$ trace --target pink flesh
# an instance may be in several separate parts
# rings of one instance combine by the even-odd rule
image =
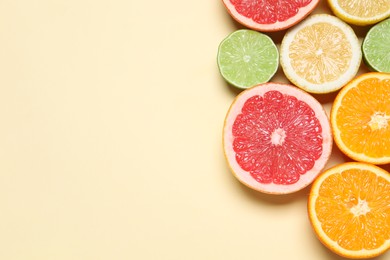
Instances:
[[[268,91],[262,96],[253,96],[247,100],[242,108],[241,113],[237,117],[233,125],[232,132],[234,139],[233,144],[233,148],[236,154],[236,161],[244,171],[249,172],[254,179],[261,183],[290,184],[296,183],[299,179],[301,175],[313,168],[315,161],[322,155],[322,146],[323,142],[321,125],[314,112],[305,102],[299,100],[292,96],[280,93],[279,91]],[[285,132],[285,137],[278,139],[272,139],[273,134],[276,130]],[[275,144],[275,140],[280,142]]]
[[[308,5],[309,5],[312,0],[252,0],[251,1],[245,0],[229,0],[234,5],[237,12],[246,17],[251,19],[260,24],[273,24],[277,22],[283,22],[294,16],[298,13],[299,9]]]

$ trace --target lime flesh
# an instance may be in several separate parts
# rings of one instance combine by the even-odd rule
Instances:
[[[238,88],[245,89],[261,83],[268,82],[274,75],[278,69],[279,59],[278,49],[270,37],[264,34],[252,30],[242,29],[232,33],[222,41],[218,49],[217,61],[220,72],[223,78],[232,85]]]
[[[385,72],[390,73],[390,18],[377,24],[371,28],[364,39],[362,46],[362,50],[365,63],[371,70],[381,72]]]

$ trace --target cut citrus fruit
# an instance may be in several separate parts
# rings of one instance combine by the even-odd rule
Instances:
[[[270,37],[257,31],[241,29],[232,33],[221,42],[218,49],[217,61],[220,72],[224,79],[234,86],[243,89],[251,87],[257,84],[268,82],[274,75],[278,69],[279,61],[279,53],[276,46]]]
[[[385,19],[390,16],[390,0],[358,0],[360,1],[352,0],[328,0],[329,5],[336,16],[345,21],[351,24],[360,25],[367,25],[374,24],[380,21]]]
[[[226,116],[223,134],[223,144],[225,156],[232,171],[239,181],[251,188],[261,192],[273,194],[283,194],[295,192],[309,185],[324,167],[329,158],[332,147],[332,139],[329,120],[321,104],[309,94],[291,85],[275,83],[266,83],[255,86],[240,93],[233,102]]]
[[[281,65],[286,76],[290,81],[299,87],[309,92],[316,93],[328,93],[338,90],[355,76],[359,68],[361,61],[361,48],[357,37],[351,27],[336,17],[325,14],[313,15],[289,30],[282,40],[280,54]]]
[[[366,64],[370,68],[375,71],[384,72],[390,73],[390,18],[373,26],[368,32],[365,37],[362,45],[362,49],[364,60]]]
[[[369,258],[377,256],[383,253],[390,248],[390,174],[384,170],[376,166],[370,164],[357,162],[350,162],[338,165],[326,171],[317,177],[312,186],[308,201],[308,213],[311,224],[319,240],[327,247],[334,252],[344,257],[353,258]]]
[[[281,0],[277,1],[271,0],[260,1],[256,0],[222,0],[229,13],[236,21],[249,28],[260,31],[277,31],[286,29],[296,24],[302,20],[308,15],[309,15],[319,2],[319,0]]]
[[[335,142],[342,152],[354,160],[376,164],[385,164],[390,163],[390,108],[389,104],[390,96],[390,74],[377,72],[370,72],[359,76],[342,88],[336,97],[331,110],[331,123]]]

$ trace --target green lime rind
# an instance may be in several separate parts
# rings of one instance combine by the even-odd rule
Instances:
[[[362,45],[363,59],[366,65],[373,71],[383,72],[390,73],[390,18],[389,18],[375,25],[369,30],[364,39]]]
[[[277,47],[271,38],[266,35],[256,31],[246,29],[242,29],[234,32],[227,36],[220,44],[218,50],[217,61],[220,73],[227,82],[236,87],[242,89],[246,89],[259,84],[268,82],[275,74],[279,65],[279,53]]]

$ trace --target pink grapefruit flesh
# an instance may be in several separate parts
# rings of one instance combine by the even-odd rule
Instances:
[[[223,0],[223,2],[230,15],[238,22],[245,26],[254,30],[263,31],[278,31],[286,29],[294,25],[302,20],[312,12],[319,2],[319,0],[260,0]]]
[[[226,159],[234,175],[244,184],[251,188],[265,193],[276,194],[285,194],[295,192],[309,185],[322,170],[328,161],[332,148],[332,138],[329,120],[321,104],[309,94],[291,85],[275,83],[265,83],[253,87],[240,93],[233,102],[226,116],[223,133],[223,146]]]

